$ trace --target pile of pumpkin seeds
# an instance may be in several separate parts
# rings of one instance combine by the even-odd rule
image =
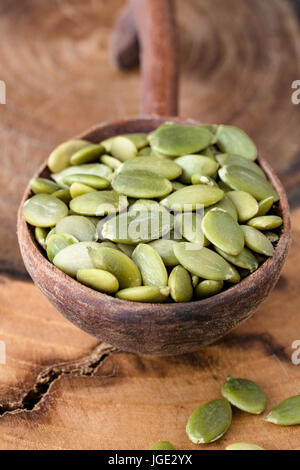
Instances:
[[[166,122],[149,134],[138,133],[110,137],[98,144],[82,140],[68,141],[58,146],[49,156],[48,165],[50,172],[50,178],[34,178],[29,182],[34,195],[24,203],[23,214],[27,222],[35,227],[35,237],[51,262],[58,268],[87,286],[124,300],[144,302],[186,302],[212,296],[229,287],[255,271],[266,258],[273,255],[282,220],[276,213],[279,197],[256,162],[257,150],[251,139],[239,128],[222,125],[182,125]]]
[[[232,419],[232,405],[240,410],[251,414],[258,415],[264,412],[267,403],[266,396],[258,384],[250,380],[243,378],[235,378],[229,375],[221,388],[222,398],[216,399],[203,404],[193,411],[188,420],[186,428],[186,432],[189,439],[196,444],[207,444],[215,441],[222,437],[230,427]],[[274,407],[263,420],[278,425],[285,426],[300,425],[300,395],[295,395],[284,400]],[[227,446],[225,450],[265,450],[256,444],[236,442]],[[169,441],[159,441],[151,447],[151,450],[174,450],[175,448]]]

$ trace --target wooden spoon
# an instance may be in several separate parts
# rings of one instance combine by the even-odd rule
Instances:
[[[266,260],[259,269],[238,284],[208,299],[186,303],[148,304],[123,301],[88,288],[60,271],[46,259],[35,240],[33,230],[22,217],[22,206],[31,193],[29,185],[26,190],[18,212],[18,240],[25,265],[34,282],[55,307],[68,319],[80,328],[92,335],[125,351],[163,355],[180,354],[194,351],[219,339],[252,315],[260,304],[270,292],[278,279],[288,251],[290,232],[289,207],[285,191],[274,172],[263,158],[259,156],[258,161],[271,183],[280,195],[278,213],[283,219],[282,232],[273,257]],[[142,76],[143,88],[142,111],[148,117],[143,117],[99,124],[77,136],[96,143],[113,135],[135,132],[150,132],[167,119],[182,123],[195,123],[195,121],[173,118],[177,111],[177,81],[176,38],[174,17],[171,0],[131,0],[131,6],[138,32],[141,49]],[[49,177],[46,161],[34,176]]]

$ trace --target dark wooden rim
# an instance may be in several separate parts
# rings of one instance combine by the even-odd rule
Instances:
[[[279,271],[289,246],[290,230],[290,221],[288,200],[284,189],[280,181],[270,166],[263,158],[259,156],[258,161],[270,181],[280,195],[279,212],[283,220],[283,228],[273,257],[269,258],[253,273],[239,283],[216,295],[207,299],[186,303],[152,304],[124,301],[108,295],[100,293],[81,284],[65,274],[53,265],[43,256],[33,235],[33,231],[29,228],[22,215],[22,208],[24,203],[31,194],[29,184],[26,189],[18,213],[18,238],[21,250],[27,250],[27,256],[32,257],[44,271],[45,276],[49,276],[71,290],[77,289],[78,297],[88,299],[90,304],[96,305],[106,299],[121,307],[119,312],[115,311],[112,315],[122,316],[123,306],[127,312],[133,307],[136,311],[142,306],[143,314],[143,321],[151,321],[152,312],[158,313],[163,308],[165,314],[170,312],[170,320],[174,313],[180,314],[184,305],[203,306],[211,305],[213,317],[213,306],[222,303],[227,304],[231,300],[237,299],[242,290],[244,296],[252,293],[259,289],[263,279],[276,270],[279,264]],[[92,141],[100,131],[103,138],[110,137],[112,127],[117,134],[119,128],[124,130],[124,126],[129,128],[148,131],[166,120],[182,123],[199,124],[191,119],[183,120],[179,118],[153,116],[152,118],[139,118],[125,119],[115,122],[107,122],[93,127],[75,138],[86,138]],[[44,162],[34,176],[39,176],[47,170],[47,162]],[[147,304],[149,308],[149,318],[145,317],[144,309]],[[130,322],[130,316],[126,317],[126,322]]]

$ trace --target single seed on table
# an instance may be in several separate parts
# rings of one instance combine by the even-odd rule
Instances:
[[[269,230],[277,228],[282,225],[282,218],[278,216],[272,215],[265,215],[267,216],[263,216],[255,217],[248,221],[248,225],[257,229],[262,230]]]
[[[188,302],[192,299],[193,295],[193,288],[190,274],[186,269],[179,265],[174,267],[169,276],[168,285],[170,289],[170,294],[172,298],[175,302]]]
[[[26,201],[23,207],[23,215],[26,221],[30,224],[34,226],[43,227],[50,227],[54,226],[57,222],[68,214],[68,208],[66,204],[62,201],[51,195],[47,194],[37,194]]]
[[[84,241],[97,241],[98,237],[97,229],[93,223],[87,218],[83,216],[72,215],[64,218],[59,221],[56,226],[56,234],[67,234],[71,235],[81,242]]]
[[[258,211],[256,215],[259,216],[263,216],[267,214],[272,207],[272,206],[274,202],[274,198],[271,196],[258,202]]]
[[[46,249],[46,238],[48,233],[48,229],[41,227],[35,227],[35,237],[38,243],[45,249]]]
[[[110,214],[118,212],[127,207],[127,199],[114,190],[108,190],[106,191],[94,191],[77,197],[73,199],[70,203],[70,209],[76,213],[81,215],[96,216],[101,216]]]
[[[190,210],[194,210],[198,209],[202,206],[206,207],[211,205],[219,201],[223,198],[224,192],[218,188],[212,187],[205,185],[191,185],[174,192],[167,197],[161,201],[161,204],[167,207],[172,210],[178,210],[176,211],[184,210],[186,205],[190,206]]]
[[[55,173],[51,175],[54,180],[62,187],[68,189],[68,185],[66,185],[63,181],[65,177],[75,174],[82,174],[98,176],[108,179],[111,177],[112,171],[109,167],[100,163],[90,163],[86,164],[73,166],[69,166],[59,173]]]
[[[274,203],[280,199],[278,194],[268,181],[252,171],[240,166],[229,165],[221,168],[218,172],[220,179],[226,184],[235,190],[239,190],[244,191],[250,194],[259,201],[271,196],[274,198]]]
[[[153,445],[150,449],[151,450],[176,450],[176,448],[168,441],[159,441]]]
[[[260,176],[266,179],[266,177],[264,173],[260,167],[254,162],[244,157],[238,155],[226,154],[217,154],[215,158],[220,165],[221,166],[235,165],[244,167],[256,173]]]
[[[69,189],[59,189],[53,193],[51,194],[55,197],[61,200],[67,204],[69,204],[69,203],[72,198],[72,196]]]
[[[123,300],[140,302],[159,303],[164,302],[167,300],[169,293],[169,288],[167,287],[160,288],[155,286],[139,286],[137,287],[127,288],[119,291],[116,293],[116,297]]]
[[[174,247],[177,242],[178,244],[178,241],[166,239],[159,239],[153,241],[149,243],[149,246],[152,246],[157,252],[161,257],[165,265],[165,266],[169,266],[173,267],[178,265],[178,261],[174,253]]]
[[[185,239],[192,243],[199,244],[199,248],[203,246],[207,246],[210,243],[205,236],[202,229],[202,222],[204,215],[200,212],[185,212],[176,214],[175,219],[174,231],[177,237],[181,236]]]
[[[60,172],[69,166],[72,155],[81,149],[85,147],[90,145],[90,142],[83,140],[71,140],[61,144],[52,151],[48,159],[48,166],[51,172],[56,173]]]
[[[204,176],[204,175],[200,173],[196,173],[192,175],[191,180],[191,181],[193,185],[198,184],[207,184],[208,186],[217,187],[218,187],[218,185],[216,181],[212,178],[209,176]]]
[[[114,138],[112,142],[110,151],[113,157],[114,157],[123,162],[137,156],[137,148],[134,144],[129,138],[121,136],[119,136]]]
[[[193,443],[198,444],[210,443],[215,441],[224,435],[230,426],[232,418],[232,412],[230,404],[225,399],[218,399],[206,403],[197,408],[190,416],[186,427],[186,431],[189,438]]]
[[[238,218],[238,222],[244,222],[250,219],[256,215],[258,211],[258,204],[255,198],[250,194],[246,192],[237,190],[235,191],[231,191],[227,193],[227,197],[231,199],[237,210]]]
[[[88,251],[94,268],[103,269],[113,274],[118,280],[120,289],[124,289],[130,287],[136,287],[142,284],[141,274],[136,264],[126,255],[122,252],[115,249],[109,248],[98,244],[97,248],[91,247]]]
[[[228,192],[227,192],[222,199],[222,200],[206,208],[205,213],[214,208],[217,208],[222,209],[229,213],[237,223],[238,221],[238,215],[236,207],[228,196]]]
[[[219,165],[214,159],[200,155],[185,155],[175,159],[175,163],[182,168],[182,174],[180,180],[184,183],[191,183],[193,174],[199,173],[205,176],[210,176],[214,174],[217,170]]]
[[[265,450],[264,448],[259,446],[255,444],[249,443],[235,443],[228,445],[226,448],[226,450],[247,450],[245,451],[252,450]]]
[[[174,248],[174,252],[180,264],[193,274],[205,279],[218,280],[226,280],[233,283],[239,282],[240,278],[238,271],[219,255],[210,249],[204,247],[199,249],[200,248],[196,244],[185,242],[187,243],[177,243]]]
[[[149,171],[163,178],[171,180],[178,178],[182,173],[182,169],[180,165],[171,160],[150,156],[141,156],[128,160],[122,164],[118,171],[118,173],[125,171],[131,171],[140,170]]]
[[[79,182],[74,182],[76,183],[72,183],[70,187],[70,192],[72,199],[73,199],[84,194],[90,193],[91,192],[96,191],[95,189],[90,186],[88,186]]]
[[[274,424],[285,426],[296,425],[300,425],[300,395],[295,395],[284,400],[274,407],[264,420],[270,422]]]
[[[53,260],[53,264],[62,271],[72,277],[76,277],[77,272],[79,269],[92,268],[94,267],[90,258],[87,248],[98,248],[99,244],[96,242],[79,242],[68,246],[60,251]]]
[[[116,216],[111,218],[104,223],[101,233],[102,237],[118,243],[131,244],[137,244],[141,242],[147,242],[158,239],[165,236],[173,229],[174,223],[174,216],[162,207],[160,207],[160,210],[148,210],[137,212],[138,213],[124,212]]]
[[[223,286],[223,281],[208,280],[207,280],[200,281],[195,290],[195,295],[197,299],[200,299],[210,297],[218,293],[222,290]]]
[[[100,158],[101,163],[105,164],[113,170],[115,170],[121,166],[122,162],[116,158],[106,154],[104,156],[103,154]]]
[[[267,256],[273,256],[274,252],[274,248],[272,244],[264,234],[258,230],[254,228],[247,225],[242,225],[241,228],[244,234],[245,241],[245,245],[249,248],[257,253]]]
[[[266,397],[264,393],[258,385],[254,382],[250,380],[241,378],[236,378],[228,376],[225,382],[222,387],[222,395],[233,405],[243,411],[253,414],[258,414],[262,413],[265,409],[266,405]]]
[[[151,286],[164,287],[168,285],[168,274],[165,266],[162,259],[155,249],[149,245],[142,243],[140,243],[135,249],[132,255],[132,259],[140,270],[142,277],[144,286]]]
[[[225,259],[232,264],[241,268],[245,269],[251,273],[255,271],[258,267],[258,262],[255,256],[248,248],[244,247],[242,251],[237,255],[236,256],[230,255],[217,247],[216,246],[216,251]]]
[[[209,241],[214,245],[231,255],[238,255],[242,250],[244,246],[244,238],[243,233],[240,227],[230,214],[222,209],[214,208],[205,215],[202,222],[202,230]]]
[[[193,126],[179,125],[172,123],[165,123],[150,134],[148,138],[152,149],[165,155],[172,156],[180,156],[195,153],[207,147],[211,142],[213,138],[212,134],[203,126]]]
[[[69,186],[70,186],[74,183],[80,183],[90,187],[96,189],[100,190],[108,188],[110,186],[110,182],[105,178],[99,176],[87,174],[83,174],[77,173],[79,174],[74,174],[66,176],[63,179],[63,183]]]
[[[93,162],[99,159],[99,156],[103,154],[105,152],[105,148],[100,144],[91,144],[87,146],[86,146],[81,149],[77,150],[71,157],[70,162],[71,165],[79,165],[87,163]]]
[[[100,269],[90,268],[92,269],[80,269],[77,273],[77,280],[82,283],[98,291],[106,293],[112,294],[117,292],[119,288],[119,283],[117,279],[114,275],[107,271]]]
[[[45,178],[36,177],[31,179],[30,180],[29,184],[31,189],[33,193],[38,194],[52,194],[56,191],[60,189],[60,188],[55,182]]]
[[[73,243],[78,243],[78,239],[77,239],[73,236],[67,233],[61,233],[59,234],[55,234],[50,237],[49,238],[47,242],[47,247],[46,247],[48,259],[52,262],[56,255],[62,250],[70,245],[75,244]]]
[[[152,198],[150,199],[166,196],[172,191],[172,184],[169,180],[149,171],[139,169],[137,170],[118,171],[123,167],[120,168],[115,174],[112,184],[113,189],[125,195],[136,198]]]
[[[234,126],[220,125],[217,130],[217,145],[222,152],[231,154],[235,154],[249,159],[250,160],[255,160],[257,156],[257,149],[255,145],[248,135],[242,130]]]

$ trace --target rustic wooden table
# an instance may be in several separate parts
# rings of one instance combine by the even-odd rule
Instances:
[[[27,180],[53,147],[96,122],[139,114],[139,71],[123,74],[110,67],[107,51],[112,27],[125,1],[119,0],[59,0],[50,2],[2,0],[0,7],[0,50],[1,76],[7,87],[7,105],[0,105],[1,153],[0,196],[0,340],[6,344],[6,364],[0,365],[0,449],[146,449],[157,440],[171,440],[178,449],[197,449],[186,437],[185,424],[190,412],[201,403],[220,396],[220,387],[227,375],[244,376],[257,381],[266,391],[269,409],[281,400],[300,391],[300,366],[292,363],[293,342],[300,339],[300,289],[299,276],[300,254],[300,107],[291,103],[292,82],[300,77],[300,34],[296,6],[287,0],[244,0],[210,0],[177,0],[181,44],[182,88],[180,103],[181,115],[208,122],[234,123],[245,129],[256,141],[263,156],[272,163],[286,186],[292,208],[293,240],[288,260],[276,288],[252,318],[217,344],[190,355],[165,358],[140,356],[121,352],[99,342],[68,323],[47,301],[28,278],[19,254],[15,233],[17,207]],[[222,440],[202,448],[222,449],[235,440],[253,442],[270,449],[300,449],[300,427],[282,428],[263,422],[261,417],[253,416],[234,410],[233,424]]]

